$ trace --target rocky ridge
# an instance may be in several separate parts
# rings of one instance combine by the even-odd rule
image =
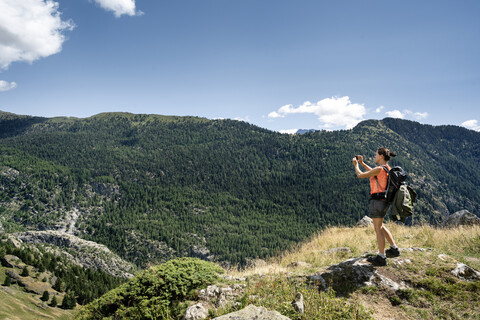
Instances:
[[[22,243],[29,243],[53,245],[59,248],[64,254],[68,256],[71,261],[86,268],[100,269],[111,275],[126,278],[131,278],[136,269],[134,265],[122,259],[117,255],[110,251],[106,246],[90,241],[88,241],[67,233],[56,231],[30,231],[26,232],[22,232],[9,235],[10,242],[18,247]]]

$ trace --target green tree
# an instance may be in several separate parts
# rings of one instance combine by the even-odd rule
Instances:
[[[42,301],[47,301],[51,298],[50,297],[49,293],[46,289],[43,293],[43,294],[41,298]]]
[[[0,261],[4,259],[6,254],[6,249],[4,247],[0,247]]]
[[[29,276],[29,273],[28,266],[25,266],[23,269],[21,274],[20,275],[20,276],[25,277]]]
[[[56,307],[58,303],[57,300],[56,296],[55,294],[52,298],[51,302],[50,302],[49,306],[54,307]]]
[[[9,287],[11,284],[11,280],[10,276],[6,275],[6,277],[3,285]]]
[[[73,291],[69,290],[65,295],[62,302],[61,307],[61,308],[66,309],[71,309],[75,308],[76,304],[76,300],[75,295]]]
[[[54,285],[51,287],[55,290],[59,292],[64,292],[65,290],[65,283],[59,278],[57,278]]]

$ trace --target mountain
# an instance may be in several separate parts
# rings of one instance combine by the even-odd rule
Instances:
[[[314,129],[299,129],[294,133],[297,134],[302,134],[314,132],[317,130]]]
[[[297,135],[285,135],[233,120],[211,120],[194,117],[174,117],[120,113],[105,113],[83,119],[61,117],[46,118],[0,113],[0,222],[5,233],[57,230],[105,245],[117,255],[141,267],[166,261],[175,257],[189,256],[241,265],[251,258],[264,258],[279,253],[330,225],[352,225],[365,215],[368,205],[368,182],[356,178],[351,161],[354,155],[363,154],[371,165],[376,148],[386,146],[399,154],[390,164],[402,166],[409,174],[409,182],[418,193],[419,197],[412,224],[427,222],[434,224],[441,222],[449,213],[465,209],[478,215],[480,207],[480,133],[455,126],[429,126],[410,121],[389,118],[362,122],[352,129],[332,132],[318,131]]]

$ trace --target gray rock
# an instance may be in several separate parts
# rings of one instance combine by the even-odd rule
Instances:
[[[11,244],[12,245],[16,248],[18,249],[21,248],[22,244],[22,242],[21,240],[14,237],[13,235],[7,234],[7,243]]]
[[[398,283],[387,277],[382,275],[378,275],[380,281],[375,284],[375,285],[380,286],[389,290],[395,292],[401,289],[406,289],[407,287],[404,282]]]
[[[7,269],[6,271],[5,269],[5,272],[6,276],[10,277],[12,281],[14,281],[21,282],[21,278],[18,273],[12,270]]]
[[[214,259],[214,255],[212,255],[208,248],[204,247],[206,246],[197,245],[193,245],[191,248],[192,256],[204,260],[211,261]]]
[[[295,298],[292,304],[296,312],[303,314],[304,312],[304,305],[303,296],[302,294],[298,292],[295,296]]]
[[[217,285],[210,285],[205,289],[200,291],[200,298],[208,299],[217,297],[219,295],[220,291]]]
[[[324,290],[328,290],[331,288],[339,295],[347,296],[358,288],[368,286],[373,286],[380,287],[395,292],[401,289],[408,288],[404,282],[398,283],[387,277],[378,273],[372,265],[366,261],[364,257],[352,258],[335,265],[328,267],[326,271],[307,276],[307,282],[316,286]],[[394,258],[392,262],[396,261]]]
[[[352,258],[335,265],[328,267],[326,271],[322,273],[319,273],[307,276],[307,280],[315,285],[320,287],[324,290],[331,288],[340,294],[348,294],[360,287],[365,286],[369,283],[371,283],[373,278],[376,274],[375,268],[369,263],[364,262],[364,258]]]
[[[475,215],[476,214],[471,213],[467,210],[461,210],[447,217],[444,223],[445,228],[446,227],[457,227],[461,225],[480,225],[480,218]]]
[[[452,274],[459,278],[463,280],[477,281],[480,280],[480,272],[462,263],[457,263],[457,267],[452,271]]]
[[[198,304],[193,305],[188,308],[187,307],[186,313],[184,317],[185,320],[199,320],[204,319],[208,317],[208,309],[201,303],[196,303]]]
[[[290,320],[290,318],[282,315],[276,311],[270,311],[263,307],[257,307],[253,305],[250,305],[245,308],[239,311],[231,313],[215,318],[213,320]]]
[[[373,221],[370,217],[366,216],[365,216],[355,225],[358,227],[368,227],[373,225]]]

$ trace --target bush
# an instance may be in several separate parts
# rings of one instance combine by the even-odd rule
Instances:
[[[56,296],[54,295],[49,305],[49,306],[54,307],[56,307],[58,304]]]
[[[7,275],[6,277],[3,285],[9,287],[11,284],[11,278]]]
[[[48,301],[50,297],[49,294],[49,293],[46,289],[43,293],[42,297],[41,298],[42,301]]]
[[[222,273],[223,269],[212,263],[193,258],[181,258],[172,260],[144,271],[130,281],[111,291],[81,309],[76,318],[81,319],[102,319],[106,317],[111,317],[125,319],[131,318],[152,319],[171,319],[176,317],[184,311],[184,307],[181,302],[189,298],[195,289],[203,288],[210,284],[215,282],[218,277],[218,273]]]
[[[19,276],[25,277],[29,276],[29,273],[28,268],[29,267],[25,266],[22,271],[21,275]]]
[[[76,300],[75,295],[73,291],[68,291],[65,295],[62,302],[61,308],[66,309],[71,309],[75,308],[76,304]]]

